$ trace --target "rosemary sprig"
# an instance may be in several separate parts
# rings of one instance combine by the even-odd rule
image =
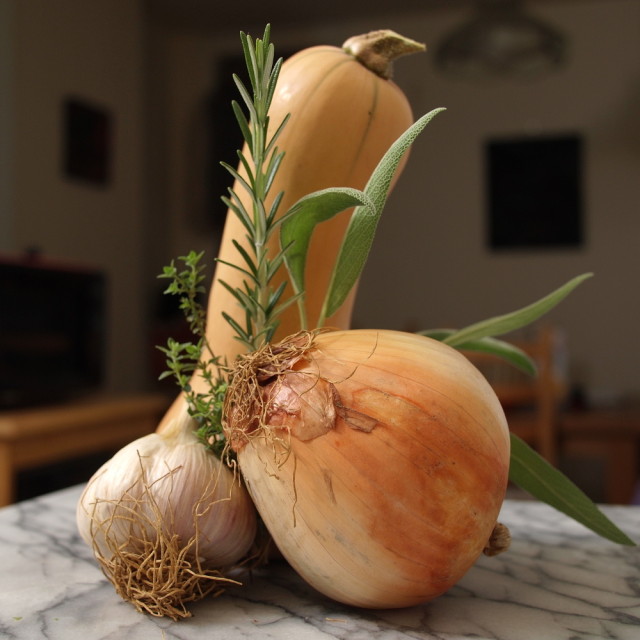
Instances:
[[[254,40],[244,32],[240,34],[251,87],[251,92],[237,75],[233,76],[247,111],[247,116],[236,101],[232,101],[232,107],[244,139],[246,152],[238,151],[240,171],[225,162],[221,163],[233,177],[239,189],[248,194],[250,203],[249,211],[237,189],[229,188],[229,196],[222,198],[229,209],[237,215],[247,231],[247,246],[234,242],[240,258],[238,265],[229,265],[242,271],[246,277],[244,289],[232,288],[225,281],[221,282],[245,311],[244,327],[228,313],[223,311],[224,318],[232,325],[238,339],[251,351],[270,341],[278,325],[278,317],[287,306],[295,302],[295,295],[282,302],[285,283],[275,289],[272,285],[273,278],[283,263],[286,247],[271,257],[268,250],[270,240],[280,223],[276,218],[283,193],[277,194],[269,206],[267,201],[275,176],[285,154],[276,147],[277,138],[285,125],[288,117],[281,122],[273,134],[269,136],[269,110],[283,59],[274,60],[274,47],[269,41],[271,28],[267,25],[263,39]]]
[[[222,163],[248,198],[249,207],[236,189],[230,187],[228,197],[221,198],[241,221],[246,230],[247,245],[234,241],[239,257],[238,264],[229,264],[246,275],[244,288],[234,288],[221,281],[245,312],[245,324],[241,324],[227,313],[222,314],[235,331],[237,337],[251,352],[270,340],[278,325],[278,317],[287,306],[295,302],[298,296],[282,301],[286,282],[275,289],[272,285],[274,275],[283,264],[285,248],[272,257],[268,253],[269,241],[281,222],[276,217],[282,194],[277,194],[268,207],[266,202],[284,154],[274,144],[287,121],[286,117],[273,134],[269,136],[269,109],[275,89],[282,60],[275,61],[274,48],[270,41],[270,28],[267,24],[263,39],[254,40],[244,33],[240,35],[250,81],[250,91],[236,74],[234,79],[246,108],[246,115],[236,100],[231,104],[245,142],[246,152],[238,150],[240,171],[226,163]],[[179,296],[181,308],[197,341],[182,343],[169,338],[167,346],[158,348],[166,355],[167,369],[159,378],[173,376],[185,395],[190,413],[200,425],[198,435],[220,457],[226,446],[222,423],[222,407],[228,383],[228,368],[212,350],[206,337],[206,310],[198,300],[206,292],[201,261],[203,253],[191,252],[179,259],[185,268],[180,270],[173,260],[160,276],[171,281],[164,293]],[[190,382],[195,374],[205,379],[207,392],[195,392]]]

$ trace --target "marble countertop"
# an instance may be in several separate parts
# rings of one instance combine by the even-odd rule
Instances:
[[[254,638],[285,640],[369,639],[384,640],[423,639],[455,640],[464,638],[517,640],[640,639],[640,548],[621,547],[600,538],[545,505],[530,501],[506,501],[500,519],[510,528],[514,539],[510,551],[493,558],[482,557],[457,586],[435,601],[409,609],[386,611],[357,610],[329,601],[307,586],[285,565],[273,565],[242,588],[232,588],[220,597],[204,600],[192,606],[193,617],[179,622],[143,615],[118,597],[75,530],[75,507],[81,488],[76,487],[0,509],[0,638],[38,640],[187,640],[199,638],[227,640]],[[633,538],[640,540],[640,507],[605,507],[605,512]]]

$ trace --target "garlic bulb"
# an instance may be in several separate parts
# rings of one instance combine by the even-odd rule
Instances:
[[[140,609],[158,615],[168,615],[175,618],[189,615],[183,604],[220,587],[226,580],[221,571],[244,559],[254,542],[257,525],[255,509],[238,475],[205,448],[194,433],[195,425],[185,409],[162,434],[152,433],[130,443],[120,450],[93,475],[83,493],[77,507],[77,524],[81,536],[92,548],[105,573],[122,597],[132,602]]]
[[[357,330],[321,333],[302,345],[303,335],[244,360],[248,372],[237,372],[237,383],[228,395],[227,430],[247,485],[260,514],[284,557],[312,586],[333,599],[360,607],[383,608],[410,606],[437,597],[459,580],[482,552],[492,536],[507,485],[510,445],[507,425],[502,408],[490,385],[462,354],[441,343],[421,336],[393,331]]]

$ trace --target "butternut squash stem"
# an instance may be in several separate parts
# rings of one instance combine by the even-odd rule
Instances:
[[[392,61],[401,56],[424,51],[426,46],[390,30],[377,30],[362,35],[354,36],[345,41],[342,46],[343,50],[353,56],[368,69],[383,78],[390,79],[393,72]]]

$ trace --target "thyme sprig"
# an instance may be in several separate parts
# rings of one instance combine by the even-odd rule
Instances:
[[[203,284],[205,267],[201,262],[204,252],[197,253],[192,250],[188,255],[178,258],[184,268],[179,268],[173,260],[158,277],[171,280],[164,293],[179,296],[179,306],[185,316],[192,334],[199,339],[195,342],[180,342],[172,338],[167,339],[167,346],[157,346],[166,356],[167,370],[160,375],[160,380],[173,375],[187,402],[189,412],[199,425],[197,434],[201,441],[217,455],[221,457],[225,447],[225,441],[222,425],[222,407],[227,387],[226,365],[212,350],[206,336],[206,310],[200,302],[200,297],[207,292]],[[204,393],[198,393],[192,388],[191,381],[196,373],[205,380],[208,391]]]

